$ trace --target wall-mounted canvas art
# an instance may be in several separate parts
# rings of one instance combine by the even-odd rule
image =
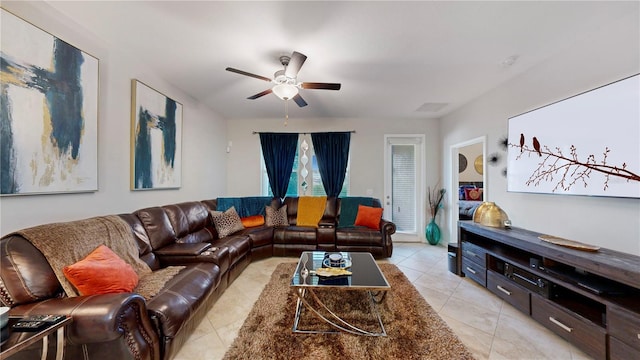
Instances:
[[[507,180],[508,191],[617,197],[640,198],[640,74],[629,77],[509,119]]]
[[[2,42],[0,57],[0,195],[46,194],[51,193],[97,191],[97,136],[99,63],[98,59],[12,14],[0,8]]]
[[[132,80],[132,152],[131,186],[132,190],[168,189],[181,187],[181,150],[182,128],[182,105],[139,81]]]

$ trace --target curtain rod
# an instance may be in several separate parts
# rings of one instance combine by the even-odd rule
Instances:
[[[300,134],[305,135],[312,134],[314,133],[300,132],[291,132],[291,134]],[[348,131],[331,131],[334,132],[345,132],[356,133],[356,131],[354,130],[350,130]],[[253,131],[252,133],[253,135],[258,134],[261,132]],[[326,132],[313,132],[316,133],[328,133]],[[275,133],[273,132],[263,132],[266,133]],[[280,132],[274,132],[277,133],[282,133]]]

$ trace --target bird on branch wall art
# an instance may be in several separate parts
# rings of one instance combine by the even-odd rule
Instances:
[[[507,190],[511,192],[521,192],[635,198],[640,200],[640,79],[640,74],[637,74],[508,118],[507,151]]]
[[[625,162],[619,165],[609,164],[607,160],[611,150],[606,146],[599,159],[593,153],[581,158],[575,145],[569,146],[569,154],[564,154],[560,147],[551,148],[546,145],[542,145],[536,136],[531,137],[531,147],[527,144],[525,135],[521,132],[519,144],[508,143],[510,147],[519,148],[520,154],[515,159],[519,159],[524,156],[537,156],[542,158],[526,182],[526,186],[536,186],[545,181],[551,182],[555,184],[553,191],[560,189],[568,192],[575,185],[588,186],[594,172],[604,174],[603,188],[606,192],[611,177],[619,177],[627,180],[640,182],[640,174],[630,170]]]

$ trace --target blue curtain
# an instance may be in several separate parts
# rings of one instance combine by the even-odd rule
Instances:
[[[348,161],[350,140],[351,132],[332,132],[330,133],[312,133],[311,135],[318,166],[326,194],[330,197],[337,197],[342,189],[346,174],[346,170]]]
[[[294,133],[260,133],[260,138],[263,156],[273,196],[282,199],[286,196],[287,189],[291,174],[297,146],[298,134]]]

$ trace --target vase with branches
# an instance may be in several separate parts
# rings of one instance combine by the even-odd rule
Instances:
[[[444,196],[447,189],[441,188],[436,188],[432,189],[429,186],[428,191],[428,200],[430,209],[431,219],[427,225],[425,231],[425,235],[428,242],[432,245],[436,245],[439,243],[441,235],[439,226],[437,225],[436,220],[437,215],[440,209],[444,207]]]

